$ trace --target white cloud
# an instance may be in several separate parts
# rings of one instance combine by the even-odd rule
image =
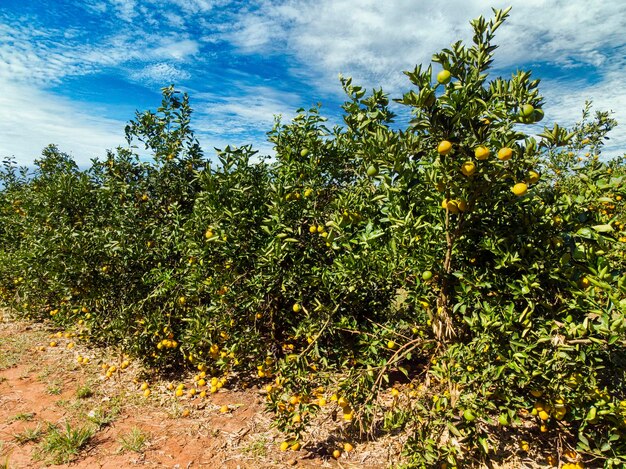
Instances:
[[[187,39],[179,40],[175,37],[168,37],[161,39],[161,45],[152,50],[147,50],[148,55],[157,58],[169,58],[177,60],[182,60],[197,53],[199,49],[199,45],[197,41]]]
[[[225,141],[224,134],[246,141],[271,128],[274,113],[288,115],[314,96],[342,95],[336,74],[341,73],[370,88],[379,86],[396,98],[410,85],[401,70],[412,69],[416,63],[429,63],[433,53],[459,39],[471,40],[470,19],[480,15],[492,17],[490,5],[482,0],[450,0],[444,3],[431,0],[360,0],[261,0],[245,3],[222,0],[77,0],[77,5],[95,15],[106,25],[97,37],[79,27],[62,29],[44,28],[38,23],[18,16],[7,22],[0,12],[0,87],[15,90],[15,98],[3,96],[7,106],[33,106],[19,114],[24,123],[33,122],[41,136],[52,137],[50,123],[43,125],[46,115],[54,121],[53,108],[65,109],[69,115],[80,115],[85,131],[91,128],[102,142],[108,141],[112,123],[72,104],[70,98],[62,99],[46,93],[48,85],[63,83],[67,77],[94,74],[107,69],[127,74],[128,80],[147,85],[188,82],[199,90],[190,92],[197,112],[196,123],[204,137]],[[621,75],[624,68],[626,3],[612,0],[494,0],[495,7],[514,6],[511,17],[497,33],[496,72],[507,74],[519,66],[548,70],[541,89],[546,97],[546,122],[552,118],[572,124],[587,98],[593,99],[598,109],[611,109],[626,129],[626,94]],[[289,73],[281,83],[261,82],[261,77],[246,76],[238,84],[226,80],[222,89],[210,93],[198,83],[214,86],[221,73],[233,74],[238,64],[261,57],[281,61]],[[226,40],[240,52],[232,56],[232,70],[213,71],[212,65],[222,52],[218,45]],[[626,130],[613,131],[613,147],[626,147]],[[308,96],[282,92],[294,81]],[[1,150],[19,153],[5,144],[4,131],[0,134]],[[81,133],[77,148],[90,148]],[[45,103],[42,110],[28,93]],[[14,140],[19,125],[10,131]],[[64,139],[72,136],[58,129]]]
[[[164,86],[184,80],[190,77],[189,73],[170,64],[162,62],[149,65],[140,70],[132,72],[131,76],[135,81]]]
[[[23,85],[14,85],[5,83],[2,87],[3,91],[0,95],[0,120],[2,127],[0,142],[0,157],[15,156],[19,164],[29,164],[40,155],[43,148],[52,143],[57,144],[61,151],[71,154],[79,165],[87,166],[91,158],[105,156],[105,149],[112,149],[125,144],[123,129],[125,123],[99,117],[93,109],[82,109],[66,98],[55,97],[36,88]]]
[[[222,35],[245,53],[289,54],[298,60],[291,70],[292,74],[308,80],[316,88],[328,92],[340,93],[336,78],[338,72],[354,77],[354,82],[371,88],[381,86],[389,93],[396,97],[410,86],[402,72],[420,63],[429,64],[433,54],[457,40],[471,41],[470,19],[483,15],[489,20],[492,16],[491,7],[482,0],[451,0],[446,2],[399,0],[381,1],[319,0],[313,5],[307,0],[265,0],[255,12],[243,11],[234,29]],[[494,42],[500,46],[495,54],[495,72],[507,74],[518,68],[533,68],[533,63],[552,67],[542,89],[547,101],[548,117],[553,116],[568,124],[574,123],[586,99],[593,99],[598,110],[613,109],[615,118],[626,128],[626,88],[615,84],[623,83],[624,57],[626,49],[626,2],[573,0],[499,0],[491,3],[498,8],[514,5],[510,17],[498,31]],[[614,149],[626,147],[626,133],[619,126],[612,134]],[[576,80],[577,70],[597,68],[595,80]],[[562,74],[562,80],[555,78],[555,74]]]

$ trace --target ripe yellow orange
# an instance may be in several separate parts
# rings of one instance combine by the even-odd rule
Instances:
[[[512,191],[516,196],[522,196],[526,194],[528,189],[528,188],[527,184],[523,183],[518,183],[513,186]]]
[[[287,451],[287,448],[288,450],[290,446],[289,442],[286,442],[286,441],[281,443],[280,448],[281,451]]]
[[[452,149],[452,144],[450,141],[444,140],[439,143],[439,144],[437,148],[438,153],[442,155],[446,155],[449,154]]]
[[[512,156],[513,154],[513,150],[509,147],[503,147],[498,151],[497,158],[502,161],[504,161],[509,160]]]
[[[473,162],[469,161],[465,161],[461,166],[461,173],[468,177],[472,176],[475,172],[476,170],[476,166]]]
[[[220,413],[228,413],[230,409],[229,409],[228,405],[222,405],[220,409]]]
[[[292,308],[293,310],[293,312],[297,313],[301,311],[301,307],[299,303],[295,303]]]
[[[147,390],[149,387],[148,383],[146,382],[144,382],[140,387],[141,390]]]
[[[151,390],[149,389],[145,389],[143,394],[145,398],[146,397],[149,397],[151,393]]]
[[[467,203],[465,200],[461,199],[456,201],[459,211],[463,212],[467,210]]]
[[[585,288],[589,287],[591,283],[589,279],[586,277],[582,277],[579,282],[579,284],[581,288]]]
[[[533,170],[529,170],[527,176],[527,180],[529,184],[533,184],[537,182],[540,178],[540,174],[537,172]]]
[[[475,148],[475,156],[477,160],[487,160],[490,154],[490,150],[485,146],[482,145]]]
[[[446,202],[446,207],[445,207],[448,211],[449,212],[453,214],[457,214],[460,211],[458,201],[454,200],[450,200]]]
[[[290,449],[293,451],[297,451],[301,448],[301,444],[299,442],[295,442],[295,443],[291,445]]]
[[[335,449],[332,454],[333,456],[333,458],[338,459],[341,457],[341,451],[337,449]]]
[[[348,453],[352,451],[353,451],[354,448],[353,445],[347,442],[343,444],[343,447],[344,451]]]

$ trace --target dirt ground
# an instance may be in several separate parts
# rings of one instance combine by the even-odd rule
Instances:
[[[56,332],[39,323],[9,320],[5,314],[0,323],[0,468],[66,467],[85,468],[119,468],[133,467],[206,468],[354,467],[387,468],[390,462],[364,448],[342,456],[339,460],[326,457],[316,450],[308,451],[306,445],[299,451],[280,451],[278,447],[282,441],[277,431],[270,429],[271,419],[264,411],[264,394],[258,389],[238,390],[223,389],[206,397],[175,397],[166,380],[148,382],[151,396],[145,397],[141,385],[144,371],[133,363],[123,371],[119,366],[123,358],[111,356],[109,351],[86,348],[71,337],[56,337]],[[117,364],[118,370],[109,379],[105,379],[102,363]],[[93,433],[81,446],[76,434],[82,429]],[[77,363],[77,356],[90,358],[88,364]],[[191,376],[184,381],[188,388],[194,383]]]
[[[185,382],[186,390],[193,386],[193,375],[173,381],[163,378],[150,378],[137,362],[122,370],[125,357],[115,351],[88,347],[45,324],[12,319],[0,310],[0,469],[55,467],[122,469],[136,467],[199,468],[275,468],[290,467],[313,468],[381,468],[398,467],[402,447],[401,438],[388,436],[374,442],[355,444],[355,450],[336,459],[327,455],[342,442],[328,440],[323,427],[315,428],[311,439],[318,443],[305,443],[299,451],[280,451],[279,446],[284,440],[271,426],[271,418],[264,410],[264,392],[259,389],[221,389],[215,394],[176,397],[172,386]],[[529,460],[509,460],[489,465],[503,469],[542,467]],[[103,367],[117,365],[117,370],[107,379]],[[148,382],[149,396],[144,396],[143,382]],[[89,363],[79,363],[78,358],[88,358]]]

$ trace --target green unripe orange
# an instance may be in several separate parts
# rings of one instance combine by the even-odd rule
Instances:
[[[378,175],[379,174],[379,170],[377,166],[376,165],[372,165],[368,167],[367,171],[367,175],[370,177],[374,177]]]
[[[451,79],[451,74],[449,70],[441,70],[437,75],[437,82],[444,85],[449,83]]]

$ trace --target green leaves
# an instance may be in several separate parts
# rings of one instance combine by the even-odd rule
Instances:
[[[508,15],[509,9],[472,21],[473,41],[469,47],[458,41],[432,58],[447,72],[435,79],[432,64],[404,72],[414,87],[395,100],[411,108],[413,118],[407,129],[397,130],[386,93],[379,89],[368,91],[343,77],[345,126],[329,129],[319,109],[301,110],[290,123],[277,119],[268,136],[276,155],[274,160],[260,158],[251,145],[217,149],[217,163],[205,159],[192,131],[189,98],[170,87],[163,90],[163,101],[157,111],[138,112],[125,131],[131,148],[119,149],[85,171],[54,147],[47,148],[32,177],[7,160],[0,174],[0,295],[15,307],[81,330],[95,341],[120,344],[158,369],[193,366],[280,387],[268,402],[281,429],[298,437],[320,408],[311,402],[320,386],[351,401],[344,431],[383,420],[388,430],[412,429],[406,451],[415,466],[456,465],[490,453],[500,437],[485,425],[499,417],[512,427],[537,423],[523,411],[533,407],[539,390],[547,401],[566,400],[563,425],[573,431],[586,451],[606,459],[606,440],[623,453],[620,401],[624,401],[626,312],[624,164],[621,159],[606,164],[598,156],[605,136],[615,123],[603,112],[590,121],[586,107],[582,122],[567,130],[557,124],[534,137],[520,124],[538,122],[543,100],[529,70],[488,81],[496,31]],[[415,394],[404,408],[396,390],[391,411],[383,409],[378,398],[390,384]],[[134,149],[138,142],[151,152],[154,161],[142,162]],[[521,182],[528,192],[519,198],[510,189]],[[456,443],[441,443],[443,431],[456,437]],[[289,402],[294,395],[308,397],[309,402]],[[174,339],[176,347],[158,345]],[[293,411],[307,416],[293,420]]]

